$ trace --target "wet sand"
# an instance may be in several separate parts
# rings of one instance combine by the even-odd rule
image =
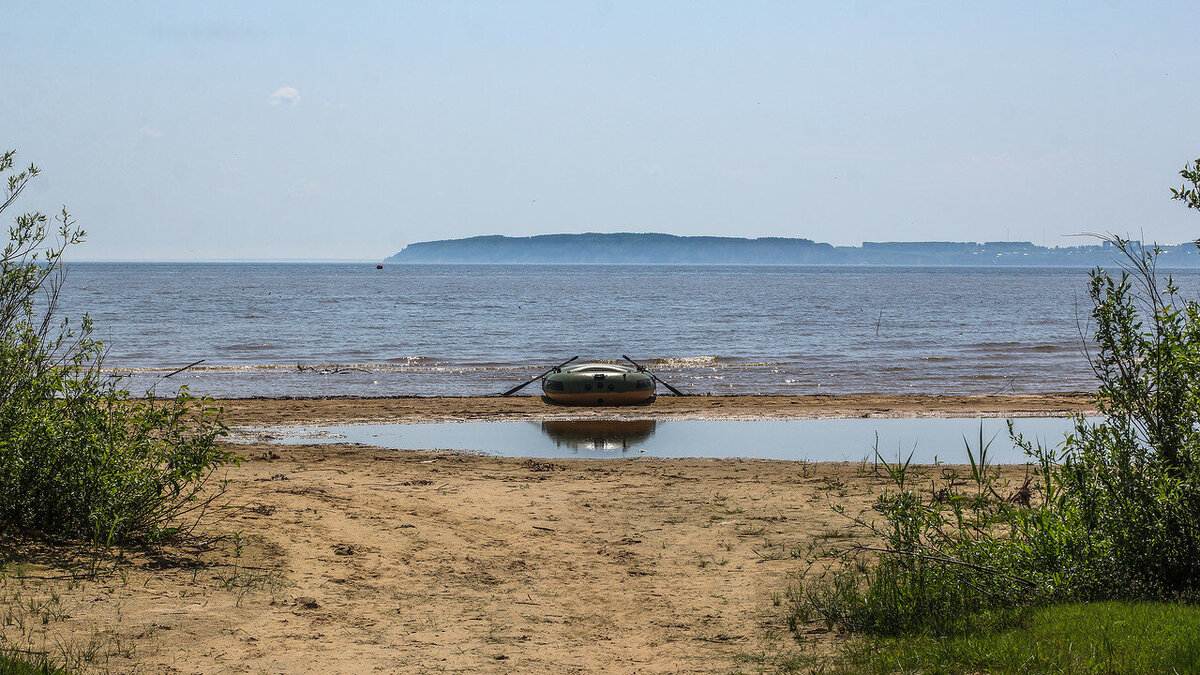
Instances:
[[[787,633],[778,600],[806,569],[802,554],[812,544],[843,545],[862,533],[834,507],[862,514],[886,485],[868,464],[779,461],[627,458],[538,461],[437,452],[394,452],[362,446],[238,444],[246,462],[227,470],[226,508],[205,522],[201,544],[154,550],[128,549],[95,565],[86,551],[24,545],[9,548],[0,578],[0,606],[13,619],[0,626],[1,644],[48,653],[87,672],[250,673],[476,672],[493,673],[690,673],[759,672],[798,648]],[[847,415],[1058,414],[1088,410],[1082,394],[1033,397],[664,397],[648,408],[563,410],[534,399],[332,399],[224,401],[233,426],[322,422],[615,417],[770,419]],[[827,654],[838,638],[813,625],[809,654]],[[918,484],[933,487],[944,478],[941,469],[922,469]],[[1019,485],[1023,467],[1006,467],[1004,482]]]
[[[227,423],[234,426],[279,426],[315,423],[501,421],[575,419],[629,419],[774,420],[853,417],[1052,416],[1094,412],[1090,393],[1067,392],[1029,395],[959,396],[914,395],[910,396],[864,394],[835,396],[661,396],[650,405],[617,407],[573,407],[548,404],[533,396],[496,397],[374,398],[233,399],[215,402],[224,409]]]

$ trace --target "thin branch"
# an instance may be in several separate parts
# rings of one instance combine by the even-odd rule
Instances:
[[[999,576],[1007,577],[1031,587],[1037,587],[1038,583],[1030,579],[1006,573],[997,569],[951,558],[923,553],[915,551],[910,552],[855,544],[849,550],[858,550],[878,552],[911,557],[965,567],[978,571],[987,572]]]

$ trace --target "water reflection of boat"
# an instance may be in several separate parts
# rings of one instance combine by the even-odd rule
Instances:
[[[578,450],[626,451],[644,442],[655,433],[657,424],[655,420],[616,421],[612,420],[577,420],[575,421],[545,421],[541,423],[541,430],[554,441],[557,447],[567,447]]]

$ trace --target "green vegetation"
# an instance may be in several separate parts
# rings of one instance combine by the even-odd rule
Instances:
[[[1171,189],[1173,199],[1181,201],[1189,208],[1200,210],[1200,157],[1190,165],[1186,165],[1179,173],[1184,182],[1179,189]]]
[[[964,632],[945,638],[928,635],[878,640],[854,644],[846,655],[846,662],[832,672],[875,673],[911,672],[932,675],[959,673],[1096,673],[1147,674],[1200,672],[1200,642],[1194,638],[1200,634],[1200,607],[1163,603],[1099,602],[1095,603],[1057,605],[1036,609],[1025,621],[1008,630]]]
[[[88,540],[104,544],[134,539],[155,539],[181,531],[210,504],[215,492],[204,489],[214,471],[235,458],[215,442],[225,431],[215,411],[183,390],[168,399],[136,400],[102,369],[104,347],[91,337],[91,321],[85,316],[76,327],[58,317],[57,305],[65,274],[61,258],[68,247],[82,241],[84,234],[64,208],[57,218],[57,239],[50,239],[48,217],[37,212],[18,215],[9,230],[9,242],[0,255],[0,535],[37,536]],[[20,172],[13,170],[15,152],[0,155],[0,175],[5,176],[5,193],[0,198],[0,215],[12,205],[39,170],[32,166]]]
[[[43,659],[32,660],[17,654],[8,655],[0,648],[0,675],[66,675],[67,671],[54,667],[47,661]]]
[[[1027,482],[1009,494],[988,462],[985,438],[967,446],[971,467],[967,476],[948,470],[918,486],[908,462],[889,463],[876,453],[891,481],[873,506],[877,515],[852,516],[882,544],[827,549],[814,563],[821,566],[817,577],[791,594],[789,622],[795,631],[812,620],[864,635],[885,647],[869,660],[883,671],[966,672],[995,669],[1077,672],[1182,672],[1196,669],[1197,647],[1179,642],[1160,643],[1125,626],[1127,642],[1111,637],[1126,620],[1182,621],[1195,627],[1199,615],[1195,606],[1145,603],[1194,603],[1200,599],[1200,302],[1182,296],[1174,281],[1157,270],[1159,250],[1117,237],[1106,238],[1125,258],[1117,277],[1095,269],[1089,287],[1094,328],[1089,359],[1098,381],[1096,403],[1105,421],[1091,424],[1081,417],[1059,447],[1044,447],[1013,436],[1035,462]],[[1035,665],[1004,661],[972,662],[970,653],[999,653],[1009,646],[1048,659]],[[1195,190],[1173,191],[1173,196],[1200,210]],[[1066,631],[1071,616],[1092,622],[1093,630]],[[1199,188],[1200,162],[1195,168],[1180,173]],[[1050,646],[1062,634],[1071,648]],[[1030,651],[1040,635],[1048,646]],[[1114,600],[1126,604],[1077,604]],[[946,670],[929,670],[945,660]]]

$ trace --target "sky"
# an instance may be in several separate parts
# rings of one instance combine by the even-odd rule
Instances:
[[[687,235],[804,237],[837,245],[899,240],[1028,241],[1052,246],[1091,243],[1072,234],[1102,231],[1173,244],[1200,237],[1200,215],[1169,199],[1183,165],[1200,156],[1200,3],[1190,2],[745,2],[53,2],[24,2],[7,8],[0,26],[0,146],[43,169],[16,207],[54,212],[65,204],[89,233],[73,260],[382,259],[412,242],[490,234],[517,236],[567,232],[660,232]]]

